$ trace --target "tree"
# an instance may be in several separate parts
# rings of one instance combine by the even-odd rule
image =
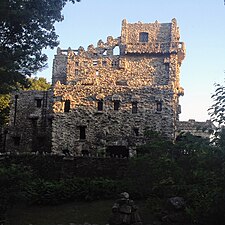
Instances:
[[[30,75],[46,65],[47,57],[46,55],[42,53],[42,49],[49,47],[52,49],[59,44],[55,30],[54,24],[63,20],[61,12],[63,8],[68,1],[73,3],[77,0],[1,0],[0,17],[0,77],[0,83],[4,88],[1,87],[1,92],[7,92],[16,86],[16,82],[22,82],[24,85],[26,75]]]
[[[209,113],[211,117],[212,121],[213,122],[214,122],[221,127],[225,125],[225,112],[224,114],[225,108],[225,88],[223,85],[219,84],[215,84],[216,88],[215,93],[210,97],[212,98],[214,103],[209,110]]]
[[[221,147],[224,147],[225,149],[225,87],[221,84],[215,84],[216,89],[214,94],[210,97],[212,98],[214,103],[213,104],[209,109],[209,114],[211,117],[212,122],[214,122],[217,126],[215,133],[214,143]]]
[[[36,78],[28,78],[28,88],[24,89],[27,90],[36,90],[45,91],[49,89],[50,89],[51,85],[51,84],[47,82],[46,78],[40,77],[39,78],[35,77]]]
[[[9,97],[4,94],[9,94],[11,91],[29,87],[29,82],[26,76],[30,76],[33,73],[46,66],[47,56],[41,50],[48,47],[52,49],[59,44],[55,30],[54,24],[63,20],[63,16],[61,12],[66,3],[69,2],[75,3],[81,0],[0,0],[0,69],[0,102],[1,106],[0,113],[0,117],[5,118],[5,112],[7,115],[8,107],[7,102],[5,105],[5,99]],[[0,125],[6,120],[1,120]]]

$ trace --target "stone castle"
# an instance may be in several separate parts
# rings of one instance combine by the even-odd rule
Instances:
[[[10,122],[7,132],[4,137],[5,143],[5,150],[24,152],[42,151],[59,154],[66,152],[74,155],[85,154],[96,155],[101,153],[118,154],[125,156],[132,155],[138,145],[145,143],[145,135],[148,130],[158,131],[173,140],[176,136],[178,129],[182,130],[179,115],[181,108],[179,104],[179,98],[183,93],[183,89],[180,85],[180,67],[185,55],[184,43],[180,41],[179,29],[176,20],[172,19],[171,23],[161,23],[157,22],[151,23],[129,23],[125,20],[122,21],[121,37],[115,38],[108,36],[106,42],[99,40],[96,47],[90,44],[86,50],[81,46],[76,50],[71,49],[65,50],[58,48],[53,62],[52,89],[48,91],[25,91],[14,93],[11,106]]]

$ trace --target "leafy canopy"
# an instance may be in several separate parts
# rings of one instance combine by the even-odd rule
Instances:
[[[1,0],[0,15],[0,75],[1,93],[10,91],[18,82],[25,84],[25,76],[30,75],[46,65],[47,57],[46,55],[42,53],[42,49],[48,47],[52,49],[59,44],[55,30],[54,24],[63,20],[61,12],[63,8],[68,1],[74,3],[76,0]]]
[[[211,117],[212,122],[214,122],[217,126],[215,133],[214,143],[219,146],[225,149],[225,88],[223,84],[215,84],[216,89],[214,94],[210,97],[213,99],[213,104],[209,109],[209,114]]]
[[[26,78],[38,70],[46,66],[47,56],[41,50],[48,47],[52,49],[59,44],[55,30],[54,24],[63,20],[63,16],[61,12],[66,3],[69,2],[75,3],[81,0],[0,0],[0,106],[0,126],[6,123],[9,110],[9,93],[15,90],[31,88],[31,81]],[[32,81],[36,83],[42,80]]]

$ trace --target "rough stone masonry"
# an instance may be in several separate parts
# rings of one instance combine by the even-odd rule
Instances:
[[[53,71],[54,100],[53,107],[54,119],[52,125],[52,152],[61,152],[65,147],[72,153],[79,153],[86,151],[91,154],[104,150],[110,152],[119,149],[125,154],[135,149],[137,145],[144,143],[144,135],[147,130],[152,130],[161,132],[171,139],[175,138],[175,132],[180,111],[179,96],[183,94],[183,90],[180,86],[180,66],[185,54],[184,44],[179,41],[180,36],[176,21],[174,18],[171,23],[136,23],[132,24],[123,19],[121,36],[117,38],[108,37],[106,42],[99,40],[96,47],[89,45],[86,51],[82,46],[75,50],[70,49],[66,50],[58,49],[54,60]],[[119,56],[113,53],[119,47]]]
[[[129,23],[125,20],[122,21],[122,27],[121,36],[116,38],[108,36],[106,42],[99,40],[96,46],[90,44],[86,50],[81,46],[76,50],[71,49],[63,50],[58,48],[53,63],[52,90],[45,92],[22,92],[16,93],[17,99],[12,97],[11,118],[7,140],[8,146],[16,151],[23,151],[30,152],[40,150],[61,154],[63,151],[75,155],[85,154],[90,155],[102,155],[106,154],[127,156],[135,154],[135,150],[138,145],[145,143],[145,133],[149,130],[157,131],[170,138],[175,139],[181,109],[178,98],[183,94],[183,89],[180,85],[180,67],[185,55],[184,43],[180,41],[179,29],[176,20],[172,19],[171,23],[161,23],[157,21],[153,23]]]

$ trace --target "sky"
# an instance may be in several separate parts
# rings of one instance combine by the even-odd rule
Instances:
[[[123,19],[127,19],[128,23],[134,23],[140,21],[144,23],[152,23],[156,21],[163,23],[167,23],[176,18],[180,31],[180,41],[184,42],[186,47],[186,56],[181,66],[180,83],[184,90],[184,96],[180,97],[180,101],[181,109],[180,120],[185,120],[194,119],[197,121],[205,121],[210,119],[207,109],[212,105],[211,95],[215,92],[214,83],[223,83],[225,74],[225,7],[224,0],[81,0],[81,2],[74,4],[68,3],[63,10],[64,21],[56,24],[56,32],[59,36],[60,43],[59,47],[63,49],[69,49],[67,48],[77,49],[82,45],[86,50],[89,44],[97,45],[98,40],[106,41],[107,36],[119,37],[121,34],[121,24]],[[44,77],[51,83],[53,57],[56,53],[56,48],[52,50],[48,49],[43,51],[48,57],[48,68],[37,73],[36,76],[40,77]]]

